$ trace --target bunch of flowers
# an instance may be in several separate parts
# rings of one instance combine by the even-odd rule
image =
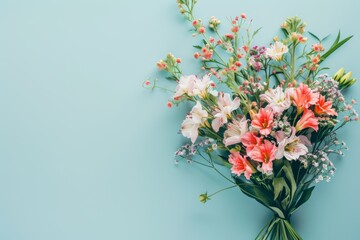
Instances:
[[[319,72],[327,68],[321,67],[322,62],[352,37],[340,40],[340,33],[327,51],[318,37],[311,33],[306,34],[316,42],[307,48],[308,40],[305,34],[305,24],[297,17],[288,18],[281,26],[284,37],[275,37],[269,46],[253,46],[252,42],[258,31],[251,32],[251,22],[244,13],[230,20],[231,25],[228,32],[220,33],[221,20],[212,17],[207,25],[193,16],[193,11],[196,0],[177,0],[180,11],[192,23],[194,36],[201,36],[201,45],[195,46],[194,58],[200,60],[202,75],[184,75],[180,69],[181,59],[170,54],[157,63],[158,68],[171,74],[168,78],[176,81],[177,85],[172,98],[168,103],[169,108],[183,102],[190,102],[194,105],[181,124],[181,134],[191,141],[176,151],[176,162],[182,159],[200,164],[215,170],[233,184],[228,188],[239,187],[243,193],[257,201],[274,212],[275,216],[261,231],[255,239],[302,239],[290,224],[290,216],[309,199],[316,183],[324,180],[329,182],[335,171],[335,167],[329,157],[333,154],[343,155],[345,144],[337,138],[337,131],[351,121],[358,121],[358,116],[353,107],[355,100],[347,103],[341,91],[357,81],[351,78],[351,72],[346,74],[344,69],[340,69],[333,77]],[[146,80],[145,85],[150,88],[158,88],[157,81]],[[218,170],[217,164],[229,167],[229,176]],[[214,194],[200,194],[200,202],[207,202]]]

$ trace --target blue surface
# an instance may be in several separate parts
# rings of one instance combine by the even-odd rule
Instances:
[[[252,239],[271,216],[267,210],[235,189],[220,194],[204,205],[198,202],[198,195],[206,191],[212,192],[228,185],[223,179],[208,170],[195,166],[173,165],[173,153],[185,140],[176,134],[186,111],[186,106],[167,110],[166,103],[169,95],[161,90],[153,94],[140,87],[143,80],[157,74],[154,63],[170,51],[182,58],[188,74],[196,70],[197,66],[192,58],[193,48],[197,41],[187,31],[190,27],[177,12],[175,0],[132,1],[100,0],[1,0],[0,6],[0,240],[10,240],[147,239],[151,240]],[[355,0],[330,1],[245,0],[240,1],[223,0],[220,4],[215,1],[200,0],[196,15],[204,19],[214,15],[226,22],[226,17],[246,12],[248,16],[254,18],[254,26],[264,26],[257,39],[258,44],[267,44],[277,32],[279,26],[287,16],[298,15],[310,24],[308,29],[322,36],[342,30],[344,36],[354,34],[353,40],[330,58],[327,63],[333,73],[340,67],[355,71],[356,77],[360,77],[359,61],[360,51],[360,29],[354,21],[360,9],[360,2]],[[340,134],[351,148],[344,159],[335,161],[338,171],[334,180],[329,184],[323,183],[318,186],[311,199],[293,218],[295,226],[304,239],[359,239],[360,194],[358,176],[360,148],[358,147],[360,128],[358,124],[353,124]],[[348,92],[347,97],[360,95],[360,83]]]

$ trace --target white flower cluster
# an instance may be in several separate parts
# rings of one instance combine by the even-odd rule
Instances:
[[[318,183],[324,180],[328,182],[332,179],[331,178],[335,173],[336,169],[334,165],[325,151],[319,150],[321,151],[317,151],[314,155],[313,153],[309,153],[299,158],[299,159],[303,164],[306,169],[310,165],[312,165],[311,170],[312,168],[313,174],[312,172],[313,176],[312,180],[316,183]]]

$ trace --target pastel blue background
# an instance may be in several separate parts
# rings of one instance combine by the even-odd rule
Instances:
[[[10,240],[147,239],[151,240],[252,239],[271,216],[267,210],[235,189],[220,194],[204,205],[198,202],[198,195],[206,191],[213,192],[229,184],[215,174],[195,165],[181,164],[175,167],[172,153],[185,141],[177,132],[188,107],[168,109],[165,104],[170,95],[162,90],[151,94],[140,86],[146,78],[157,75],[154,64],[169,51],[182,58],[187,73],[197,72],[198,66],[192,57],[192,48],[197,42],[188,31],[190,27],[178,13],[175,0],[136,1],[132,0],[1,0],[0,5],[0,239]],[[333,74],[340,66],[353,71],[359,78],[360,30],[356,23],[360,5],[358,0],[327,1],[249,0],[233,1],[229,0],[217,1],[199,0],[196,15],[207,20],[212,14],[226,22],[226,17],[238,15],[243,12],[255,19],[254,26],[263,28],[257,39],[258,44],[267,44],[277,32],[279,26],[287,16],[298,15],[309,23],[309,30],[323,36],[341,29],[345,36],[355,34],[353,40],[327,61]],[[335,161],[338,171],[334,180],[329,184],[323,183],[318,186],[311,199],[292,219],[303,239],[359,239],[360,214],[359,197],[359,124],[353,124],[340,134],[347,142],[350,148],[344,159]],[[360,92],[360,83],[347,92],[347,97],[357,97]]]

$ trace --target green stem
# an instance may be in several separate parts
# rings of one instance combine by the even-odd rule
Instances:
[[[211,197],[223,191],[231,189],[238,186],[239,185],[232,185],[232,186],[221,189],[207,196],[210,197]]]

